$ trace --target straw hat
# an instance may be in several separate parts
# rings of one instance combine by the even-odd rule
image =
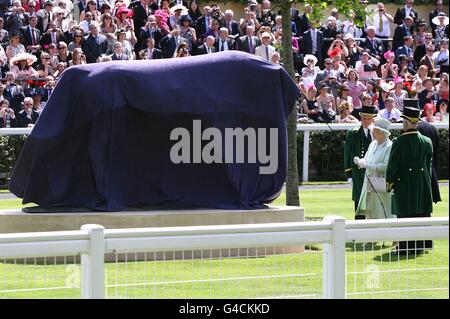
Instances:
[[[306,54],[303,61],[304,65],[307,65],[307,61],[312,59],[314,66],[318,63],[318,59],[313,55],[309,54]]]
[[[379,118],[372,124],[368,127],[372,132],[375,127],[376,129],[384,132],[387,133],[388,136],[390,136],[389,128],[391,124],[391,122],[383,118]]]
[[[13,65],[19,62],[24,60],[28,62],[26,63],[30,66],[36,62],[37,60],[36,56],[33,55],[28,53],[19,53],[19,54],[10,59],[10,64]]]
[[[182,10],[181,16],[182,15],[187,15],[188,13],[188,9],[184,6],[180,4],[178,4],[176,5],[171,8],[170,7],[170,12],[173,14],[175,14],[176,11],[181,10]]]
[[[432,23],[438,26],[440,25],[440,18],[442,19],[443,16],[444,20],[444,24],[446,27],[449,23],[449,18],[444,12],[440,12],[437,16],[432,19]]]

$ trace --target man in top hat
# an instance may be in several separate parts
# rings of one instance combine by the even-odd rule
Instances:
[[[348,131],[344,147],[344,160],[345,176],[352,185],[352,199],[354,202],[354,209],[356,211],[361,192],[364,179],[365,169],[358,166],[354,161],[354,157],[364,158],[369,146],[372,141],[372,136],[369,127],[374,121],[374,119],[377,115],[377,111],[375,107],[363,106],[359,114],[361,117],[361,126],[352,129]],[[363,219],[363,216],[355,216],[355,219]]]
[[[399,218],[426,217],[430,217],[432,212],[432,204],[433,200],[431,186],[432,163],[433,149],[431,140],[427,137],[419,133],[417,126],[420,121],[420,112],[417,99],[405,99],[404,104],[405,108],[402,116],[403,120],[403,130],[401,135],[394,139],[388,164],[386,174],[387,190],[392,192],[392,213]],[[432,241],[409,241],[407,242],[400,242],[394,254],[416,254],[416,247],[420,251],[421,248],[432,248]]]

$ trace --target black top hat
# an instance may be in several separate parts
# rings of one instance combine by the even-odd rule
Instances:
[[[404,100],[404,104],[403,104],[406,109],[406,107],[415,108],[419,109],[419,100],[415,98],[405,98]]]
[[[371,106],[362,106],[361,110],[359,111],[359,115],[365,117],[374,117],[376,116],[378,112],[376,108]]]
[[[402,115],[401,116],[401,117],[410,121],[411,122],[415,123],[419,123],[420,121],[420,113],[421,113],[420,109],[413,107],[405,107]]]

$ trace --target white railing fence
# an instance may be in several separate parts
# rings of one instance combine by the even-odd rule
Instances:
[[[323,265],[313,263],[308,269],[317,269],[307,274],[300,274],[295,268],[299,267],[298,261],[289,260],[291,269],[286,273],[274,273],[277,268],[286,268],[285,264],[277,265],[276,259],[267,258],[263,267],[258,259],[240,256],[257,266],[247,273],[246,280],[290,280],[291,284],[302,286],[314,279],[310,276],[316,272],[322,283],[322,298],[344,298],[360,294],[370,298],[356,281],[357,276],[372,273],[366,266],[366,255],[349,251],[349,244],[371,242],[373,248],[374,242],[420,240],[439,240],[433,249],[421,255],[415,251],[405,257],[388,260],[399,267],[377,270],[377,275],[398,274],[403,276],[390,278],[387,282],[394,280],[411,280],[411,276],[426,282],[433,280],[431,287],[411,286],[383,287],[377,291],[371,290],[381,298],[391,292],[417,293],[421,291],[446,291],[448,296],[448,252],[449,218],[422,218],[379,220],[347,221],[343,217],[330,216],[319,222],[209,226],[129,229],[106,229],[99,225],[85,225],[78,231],[7,234],[0,235],[0,267],[5,265],[1,261],[14,259],[81,255],[81,266],[80,285],[82,298],[105,298],[108,290],[139,285],[155,287],[159,285],[188,285],[186,298],[192,298],[190,287],[194,289],[198,283],[207,282],[210,286],[209,297],[216,298],[221,295],[219,290],[224,286],[212,286],[213,282],[242,281],[240,276],[221,277],[226,268],[209,268],[209,278],[193,277],[187,281],[186,275],[198,271],[199,267],[210,267],[227,259],[210,254],[196,262],[195,252],[216,250],[225,251],[254,248],[258,258],[258,249],[293,247],[318,244],[323,246],[321,253]],[[177,259],[173,253],[170,263],[158,263],[156,255],[161,253],[165,256],[166,252],[182,252],[183,256],[185,251],[190,251],[190,257],[182,260],[180,266],[186,272],[176,275],[181,278],[164,277],[162,281],[156,277],[175,271]],[[105,263],[105,254],[128,254],[145,254],[145,258],[126,263],[116,260],[116,264]],[[238,253],[229,265],[229,270],[239,268],[240,257]],[[134,282],[123,284],[123,276],[130,277]],[[347,287],[352,281],[348,276],[353,276],[355,283],[348,292]],[[351,267],[349,253],[354,257],[354,267],[352,272]],[[300,284],[295,279],[303,275],[306,281]],[[0,287],[0,296],[8,294],[8,290]],[[309,252],[299,252],[306,260]],[[317,290],[313,287],[311,296],[317,296]],[[285,294],[273,293],[272,298]],[[125,295],[108,293],[116,297]],[[124,271],[117,270],[124,265]],[[152,257],[146,258],[149,251]],[[375,251],[378,255],[384,251]],[[297,287],[302,296],[301,287]],[[241,296],[238,291],[234,296]],[[192,267],[187,269],[189,263]],[[0,286],[2,277],[0,273]]]

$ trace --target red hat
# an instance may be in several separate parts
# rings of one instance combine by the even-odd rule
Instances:
[[[336,47],[330,52],[329,57],[332,58],[333,58],[338,55],[342,53],[342,50],[338,47]]]
[[[133,15],[133,11],[125,6],[121,6],[118,10],[116,14],[116,17],[119,18],[120,18],[120,17],[122,13],[126,13],[128,18],[131,18]]]

